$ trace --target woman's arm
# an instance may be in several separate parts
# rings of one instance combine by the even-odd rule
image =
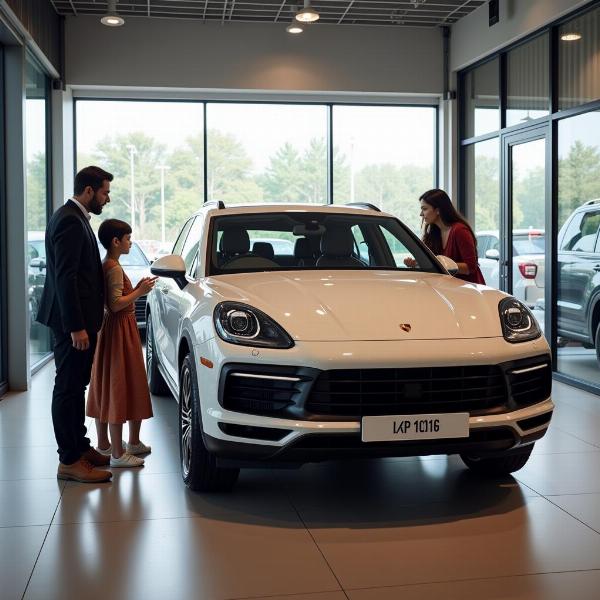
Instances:
[[[461,260],[457,262],[459,269],[459,274],[464,275],[468,275],[476,272],[478,264],[478,259],[475,242],[469,230],[465,227],[462,226],[457,228],[454,233],[455,237],[455,245],[457,253]]]

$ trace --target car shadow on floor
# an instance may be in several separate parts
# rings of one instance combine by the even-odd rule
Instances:
[[[273,513],[272,526],[293,526],[297,520],[309,522],[311,528],[380,528],[414,526],[476,518],[520,510],[526,503],[526,496],[538,496],[510,476],[495,478],[481,478],[462,466],[458,458],[428,457],[426,458],[357,460],[306,465],[298,470],[243,470],[234,492],[227,494],[201,494],[188,491],[188,508],[199,517],[245,523],[265,522],[269,506],[277,505],[281,509]],[[286,517],[285,504],[290,504],[292,509]]]

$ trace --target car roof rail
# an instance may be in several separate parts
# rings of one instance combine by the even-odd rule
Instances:
[[[211,200],[203,203],[203,206],[215,205],[219,209],[224,209],[226,208],[224,202],[221,200]]]
[[[350,202],[352,203],[347,203],[344,205],[349,206],[350,206],[367,209],[374,210],[378,212],[381,212],[380,208],[374,205],[374,204],[363,202]]]
[[[585,202],[584,205],[589,205],[593,204],[600,203],[600,198],[595,198],[597,199],[592,199]]]

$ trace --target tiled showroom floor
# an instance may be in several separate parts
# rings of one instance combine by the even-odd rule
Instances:
[[[54,370],[52,362],[36,375],[31,392],[10,394],[0,402],[0,598],[114,600],[271,598],[291,600],[494,599],[598,599],[600,593],[600,398],[555,382],[554,395],[557,406],[550,433],[538,444],[528,465],[513,478],[485,482],[476,480],[456,457],[409,458],[308,465],[299,470],[244,470],[233,495],[198,495],[186,490],[179,477],[175,401],[169,398],[154,398],[155,417],[142,427],[143,439],[154,448],[143,469],[115,472],[113,483],[94,486],[56,481],[57,460],[49,409]]]

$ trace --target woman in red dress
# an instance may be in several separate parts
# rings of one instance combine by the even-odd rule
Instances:
[[[461,214],[455,209],[449,197],[443,190],[433,189],[426,192],[420,197],[421,209],[421,215],[424,227],[423,241],[435,255],[441,254],[455,261],[459,267],[456,277],[472,283],[485,284],[484,278],[479,268],[475,235],[471,227]]]

